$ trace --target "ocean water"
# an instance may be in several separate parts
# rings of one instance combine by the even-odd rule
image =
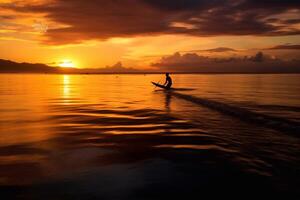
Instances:
[[[184,74],[172,75],[175,90],[165,91],[151,85],[151,81],[163,83],[165,75],[74,75],[22,74],[0,74],[0,195],[8,198],[35,199],[161,199],[201,198],[205,194],[238,196],[241,192],[245,195],[300,195],[300,75],[192,75]]]

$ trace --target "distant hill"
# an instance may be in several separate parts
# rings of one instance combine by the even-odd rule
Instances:
[[[131,68],[124,68],[121,62],[119,62],[112,66],[108,66],[104,68],[87,68],[83,69],[71,68],[53,67],[43,64],[35,63],[37,64],[27,63],[19,63],[8,60],[0,59],[0,73],[74,73],[87,74],[92,73],[90,74],[99,73],[141,73],[141,71]]]
[[[44,64],[39,64],[23,63],[19,63],[8,60],[6,60],[0,59],[0,73],[56,73],[60,72],[60,69],[57,67],[51,67]]]

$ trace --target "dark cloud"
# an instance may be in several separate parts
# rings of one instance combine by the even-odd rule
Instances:
[[[11,15],[0,15],[0,19],[3,20],[9,20],[16,19],[16,17]]]
[[[230,52],[235,52],[239,50],[237,50],[232,48],[224,47],[218,47],[216,48],[208,49],[198,50],[182,51],[180,52],[204,52],[215,53]]]
[[[235,0],[143,0],[95,0],[91,1],[81,0],[56,0],[52,3],[43,5],[25,5],[11,4],[5,5],[5,8],[13,9],[20,12],[25,12],[44,13],[49,19],[67,26],[63,28],[50,28],[46,34],[48,43],[59,44],[80,42],[84,40],[95,39],[105,39],[113,37],[128,37],[144,35],[173,34],[183,34],[199,36],[240,35],[262,35],[269,36],[292,35],[300,34],[300,30],[292,25],[299,22],[300,17],[286,18],[279,16],[293,9],[294,14],[299,16],[299,12],[300,5],[299,1]]]
[[[300,23],[300,19],[290,19],[283,21],[288,24],[296,24]]]
[[[283,45],[279,45],[266,49],[267,50],[300,50],[300,45],[296,44],[285,44]]]
[[[264,8],[281,9],[287,8],[292,9],[299,8],[300,4],[300,2],[297,0],[260,0],[247,0],[242,2],[245,2],[241,4],[240,3],[240,7],[249,8],[261,8],[266,9]]]
[[[255,56],[251,56],[248,60],[246,56],[244,60],[247,60],[255,62],[262,62],[266,60],[266,59],[265,55],[261,52],[257,52],[259,53],[255,54]]]
[[[168,0],[163,0],[165,1],[159,0],[145,0],[143,1],[154,7],[161,10],[172,11],[197,11],[206,9],[210,9],[210,8],[215,6],[215,4],[220,4],[226,1],[214,0],[172,0],[174,1]]]
[[[151,65],[160,71],[181,72],[200,72],[227,73],[300,73],[300,60],[292,60],[286,61],[276,58],[272,58],[271,56],[267,55],[262,52],[259,52],[252,56],[236,57],[220,58],[216,58],[204,56],[199,55],[195,53],[188,53],[184,54],[176,53],[172,55],[163,57],[157,62]]]

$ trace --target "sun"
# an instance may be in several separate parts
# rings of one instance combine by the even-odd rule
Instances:
[[[74,63],[70,60],[64,60],[58,63],[60,64],[57,64],[61,67],[67,68],[71,68],[75,67]]]

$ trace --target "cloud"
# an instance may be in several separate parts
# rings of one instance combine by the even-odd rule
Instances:
[[[149,35],[174,34],[182,34],[196,36],[242,35],[257,35],[270,36],[293,35],[300,34],[299,26],[294,25],[299,23],[299,14],[300,2],[291,0],[284,1],[274,0],[240,0],[236,1],[228,0],[126,0],[119,1],[103,0],[95,0],[91,1],[81,0],[74,0],[70,1],[62,0],[56,0],[51,3],[27,4],[24,2],[21,4],[2,4],[1,8],[10,9],[22,13],[26,13],[43,14],[49,20],[66,26],[55,28],[50,27],[46,34],[46,43],[53,44],[79,43],[85,40],[104,39],[115,37],[129,37]]]
[[[285,44],[283,45],[279,45],[266,49],[267,50],[300,50],[300,45],[298,44]]]
[[[124,73],[126,72],[127,73],[131,72],[130,73],[138,72],[138,70],[131,68],[124,67],[122,63],[120,61],[111,66],[106,66],[105,68],[101,69],[97,69],[98,71],[109,72],[114,73],[112,72]]]
[[[215,53],[230,52],[235,52],[239,50],[237,50],[232,48],[224,47],[218,47],[216,48],[208,49],[198,50],[182,51],[183,52],[204,52]]]
[[[292,60],[286,61],[267,55],[262,52],[257,52],[254,56],[235,57],[219,58],[203,56],[199,55],[195,53],[191,53],[181,54],[177,52],[172,55],[163,57],[155,63],[152,64],[152,66],[161,71],[180,72],[214,72],[221,73],[219,72],[230,73],[271,73],[288,72],[286,73],[295,72],[300,72],[300,60]]]
[[[261,52],[259,52],[253,56],[249,57],[251,58],[245,57],[244,60],[249,61],[258,62],[262,62],[266,60],[266,56]]]

